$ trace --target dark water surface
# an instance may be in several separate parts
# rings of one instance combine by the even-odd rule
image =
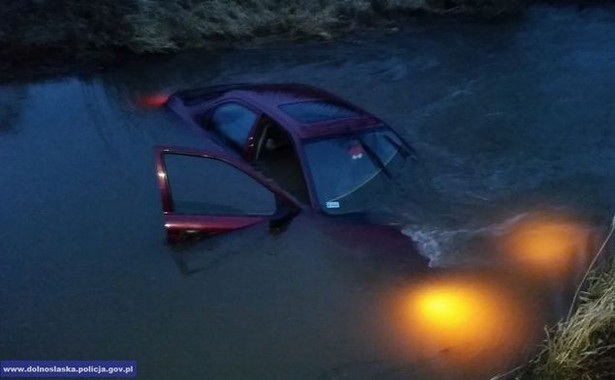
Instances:
[[[585,268],[601,222],[611,214],[614,205],[615,121],[615,11],[611,8],[535,8],[522,20],[492,25],[450,21],[433,21],[410,25],[397,34],[357,36],[333,43],[288,44],[224,53],[196,52],[138,63],[100,75],[0,87],[0,197],[3,201],[0,216],[0,359],[132,359],[138,362],[139,379],[485,379],[522,361],[543,338],[543,327],[565,314],[574,285]],[[403,230],[432,261],[433,269],[426,274],[380,252],[387,248],[358,239],[362,232],[338,228],[333,222],[303,212],[282,234],[272,235],[261,226],[179,248],[164,243],[161,209],[154,168],[153,147],[157,144],[200,147],[203,135],[184,126],[164,109],[142,108],[144,97],[201,82],[216,84],[242,82],[303,82],[323,87],[371,111],[393,125],[414,145],[421,159],[420,176],[410,172],[402,181],[420,184],[402,208],[392,210],[409,220]]]

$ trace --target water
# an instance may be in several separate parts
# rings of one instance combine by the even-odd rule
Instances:
[[[614,8],[537,8],[522,20],[492,25],[448,20],[411,24],[394,34],[367,32],[332,43],[283,44],[239,51],[186,53],[176,57],[143,60],[104,74],[0,87],[0,196],[4,201],[0,218],[2,249],[0,257],[0,359],[137,359],[140,377],[150,379],[240,378],[353,379],[370,378],[485,379],[524,360],[543,338],[543,328],[566,313],[574,286],[585,269],[601,223],[613,211],[615,136],[612,132],[615,45]],[[303,212],[282,234],[272,235],[262,226],[179,248],[164,244],[160,201],[155,177],[153,147],[158,144],[199,147],[202,135],[184,126],[164,109],[142,108],[144,97],[200,82],[217,84],[247,81],[310,83],[331,91],[371,111],[393,125],[414,145],[420,157],[419,175],[410,172],[401,181],[420,185],[395,212],[406,218],[401,239],[413,239],[435,267],[427,273],[413,269],[412,258],[387,255],[392,247],[402,251],[405,243],[392,235],[387,246],[379,244],[385,232],[342,226]]]

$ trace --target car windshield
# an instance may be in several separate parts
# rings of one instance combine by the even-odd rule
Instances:
[[[397,160],[404,160],[407,153],[403,143],[395,133],[385,128],[362,133],[349,134],[327,139],[310,142],[304,145],[305,152],[317,198],[322,210],[330,214],[341,214],[364,211],[376,207],[380,204],[389,184],[393,162]]]

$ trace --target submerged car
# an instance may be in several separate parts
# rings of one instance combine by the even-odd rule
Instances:
[[[203,150],[159,146],[156,151],[158,180],[162,195],[165,225],[169,240],[176,240],[188,234],[214,234],[233,230],[268,221],[274,226],[283,226],[302,210],[333,216],[356,214],[375,209],[381,202],[379,190],[387,187],[394,167],[415,157],[413,150],[390,126],[371,114],[323,90],[303,84],[239,84],[183,90],[171,95],[166,105],[188,125],[203,132]]]

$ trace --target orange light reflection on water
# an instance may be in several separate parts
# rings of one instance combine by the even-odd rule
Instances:
[[[484,281],[478,277],[465,275],[429,280],[414,286],[401,297],[398,325],[408,353],[416,360],[424,360],[429,363],[438,363],[430,370],[436,373],[441,370],[443,375],[457,370],[479,376],[507,369],[507,362],[526,347],[535,318],[518,296],[493,280]]]
[[[543,337],[543,329],[554,287],[543,287],[544,283],[536,280],[564,280],[571,275],[574,268],[584,269],[583,264],[591,251],[590,246],[591,229],[589,225],[570,218],[542,213],[518,220],[495,238],[494,255],[506,255],[506,267],[497,269],[440,273],[410,286],[397,294],[395,330],[399,353],[406,356],[405,361],[421,363],[433,379],[450,378],[451,374],[459,373],[463,379],[488,378],[520,364]]]
[[[523,220],[512,226],[509,232],[504,236],[502,241],[504,250],[514,261],[528,270],[540,275],[557,276],[563,276],[585,259],[589,253],[590,231],[589,227],[580,223],[560,217],[548,216],[534,216],[534,217]]]

